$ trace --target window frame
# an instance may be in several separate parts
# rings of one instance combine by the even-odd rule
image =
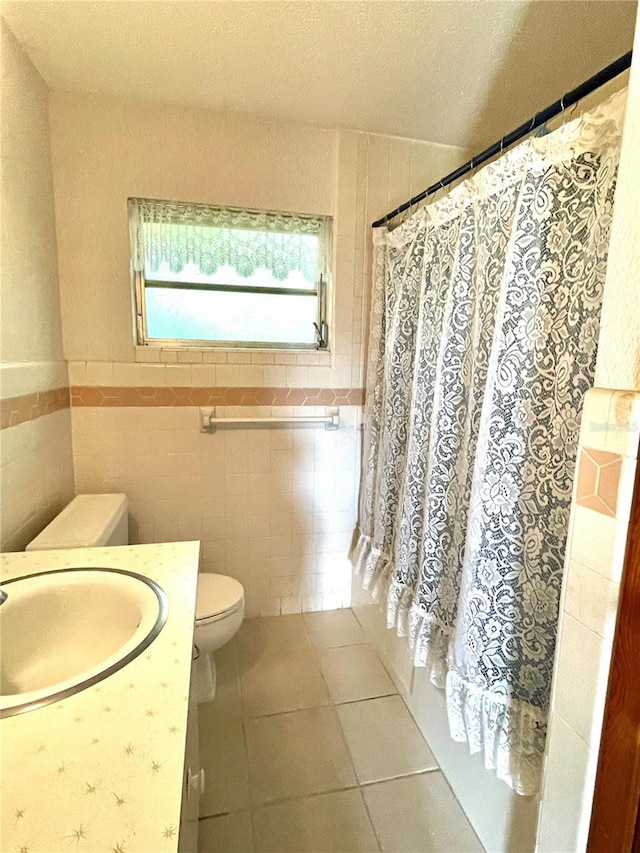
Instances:
[[[331,278],[333,227],[333,216],[222,206],[180,201],[154,200],[138,197],[131,197],[127,199],[130,239],[130,268],[132,287],[135,346],[182,350],[190,349],[221,350],[233,349],[273,351],[288,350],[307,352],[329,352],[329,293]],[[146,278],[144,272],[144,260],[139,263],[140,269],[136,269],[135,254],[140,254],[138,226],[133,212],[137,202],[163,203],[215,210],[235,212],[251,216],[272,215],[320,221],[318,256],[318,279],[313,290],[308,288],[262,287],[254,285],[226,285],[197,282],[183,282]],[[191,338],[157,338],[148,336],[147,313],[145,291],[147,287],[164,288],[175,290],[246,293],[316,297],[316,343],[197,339]]]

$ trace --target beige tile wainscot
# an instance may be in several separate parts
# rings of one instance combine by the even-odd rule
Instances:
[[[120,670],[88,688],[59,702],[0,720],[2,797],[0,849],[38,851],[125,851],[129,853],[173,853],[178,850],[189,700],[195,604],[199,558],[199,542],[185,542],[147,545],[1,554],[1,581],[65,567],[95,567],[127,569],[149,577],[162,586],[169,600],[169,615],[163,629],[147,649]]]

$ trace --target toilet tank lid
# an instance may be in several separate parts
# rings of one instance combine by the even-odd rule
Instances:
[[[32,542],[27,545],[26,550],[44,550],[87,547],[99,547],[105,545],[127,509],[128,503],[127,495],[122,494],[83,494],[75,497]]]
[[[244,590],[242,585],[235,579],[227,576],[210,573],[201,573],[198,578],[198,583],[196,605],[196,619],[204,619],[233,610],[240,605],[244,597]]]

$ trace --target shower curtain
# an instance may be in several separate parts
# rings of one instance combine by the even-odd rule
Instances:
[[[565,546],[583,395],[593,383],[600,314],[626,92],[619,92],[595,110],[549,134],[529,139],[457,187],[448,196],[420,210],[393,231],[375,229],[372,297],[358,541],[353,559],[367,589],[386,602],[387,624],[408,637],[415,665],[429,667],[432,682],[445,690],[451,736],[484,756],[485,765],[522,795],[538,792],[551,681]]]

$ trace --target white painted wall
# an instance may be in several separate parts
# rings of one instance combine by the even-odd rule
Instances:
[[[538,853],[555,853],[560,850],[585,851],[587,843],[608,680],[640,437],[640,393],[594,388],[586,395],[579,444],[580,448],[617,454],[622,458],[615,517],[576,503],[576,488],[573,497],[565,564],[557,647],[553,680],[537,846]]]
[[[640,161],[637,154],[640,149],[640,63],[638,59],[640,44],[640,27],[636,30],[634,59],[630,75],[625,121],[618,177],[602,314],[601,338],[599,344],[596,380],[596,387],[640,390],[640,227]]]
[[[65,386],[68,382],[67,366],[63,361],[54,216],[54,210],[47,107],[47,89],[36,70],[4,23],[0,22],[1,32],[2,92],[1,152],[2,174],[2,258],[0,360],[0,396],[4,399]],[[73,492],[70,415],[67,409],[3,430],[0,436],[0,475],[2,482],[0,545],[1,550],[20,550],[62,508]]]

